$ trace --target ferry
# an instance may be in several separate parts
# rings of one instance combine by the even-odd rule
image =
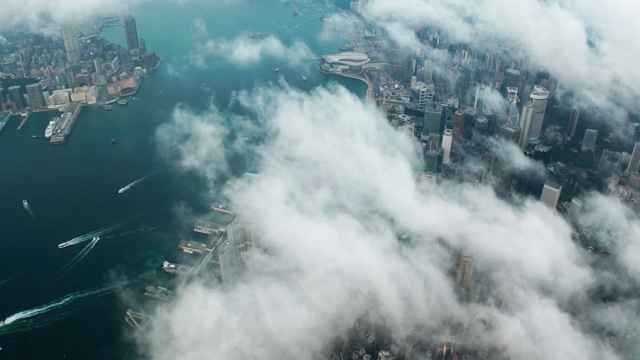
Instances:
[[[121,194],[130,189],[130,186],[128,185],[124,187],[120,189],[119,189],[118,193]]]
[[[58,245],[58,248],[64,248],[71,245],[72,244],[68,241],[63,243],[62,243]]]
[[[303,74],[301,74],[301,78],[303,81],[307,81],[307,77]]]
[[[36,135],[32,135],[32,138],[35,139],[40,138]]]
[[[280,68],[277,68],[273,71],[275,72],[279,72]]]
[[[167,261],[164,261],[163,266],[162,265],[163,270],[171,274],[178,275],[186,275],[192,272],[193,268],[188,266],[178,264],[174,264]]]
[[[23,206],[25,209],[29,207],[29,205],[27,201],[28,200],[23,200],[22,203],[23,201]]]
[[[45,138],[50,138],[52,135],[56,124],[60,118],[58,117],[53,117],[55,118],[51,119],[46,129],[45,130]]]

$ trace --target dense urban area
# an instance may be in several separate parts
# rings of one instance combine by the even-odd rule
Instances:
[[[352,1],[349,11],[360,19],[350,28],[327,22],[329,15],[317,10],[313,1],[291,1],[293,16],[308,16],[323,21],[325,28],[349,39],[333,54],[321,54],[317,68],[320,73],[357,79],[367,85],[365,100],[384,113],[393,127],[413,138],[422,147],[423,167],[419,182],[427,186],[444,183],[465,183],[492,187],[501,198],[511,201],[534,197],[564,217],[574,230],[574,240],[595,267],[606,267],[613,250],[601,235],[609,230],[583,220],[581,216],[584,197],[593,190],[614,197],[634,212],[640,211],[640,144],[636,114],[631,114],[629,123],[606,121],[607,114],[572,103],[571,93],[549,72],[531,66],[525,58],[514,58],[509,53],[483,48],[483,44],[466,44],[450,41],[446,33],[427,26],[414,30],[424,47],[409,54],[395,45],[383,28],[360,17],[366,0]],[[23,117],[22,125],[32,112],[53,111],[63,113],[51,119],[48,135],[51,144],[65,144],[83,106],[99,106],[108,111],[113,103],[127,105],[126,98],[134,95],[149,72],[159,67],[163,58],[148,50],[143,39],[138,37],[135,19],[127,15],[98,18],[90,24],[64,24],[57,34],[39,34],[23,31],[5,32],[0,48],[0,104],[4,115],[0,121],[0,132],[12,116]],[[346,319],[348,330],[337,334],[325,353],[325,359],[431,359],[436,360],[511,359],[502,348],[476,344],[469,336],[469,323],[452,321],[441,334],[424,334],[420,329],[403,341],[396,339],[383,320],[362,312]],[[232,283],[243,277],[251,251],[260,251],[260,236],[227,199],[214,199],[209,216],[196,221],[194,228],[203,241],[182,240],[177,247],[193,259],[188,265],[165,261],[161,269],[180,278],[214,274],[221,284]],[[497,299],[475,279],[482,278],[482,273],[474,270],[474,254],[449,244],[442,238],[441,245],[457,255],[451,266],[450,280],[456,284],[456,296],[460,302],[495,303],[497,308],[509,307],[509,299]],[[619,334],[601,328],[602,341],[621,354],[637,345],[637,328]],[[126,314],[126,322],[137,331],[143,332],[154,323],[153,315],[131,309]],[[121,25],[125,29],[127,48],[122,48],[100,37],[101,28]],[[147,286],[144,294],[167,303],[180,296],[167,288]],[[546,169],[544,176],[530,167],[514,170],[513,162],[520,155]],[[411,235],[399,233],[398,243],[411,243]],[[260,41],[272,35],[251,33],[251,41]],[[618,296],[616,288],[607,293],[592,296],[605,298]],[[248,181],[261,175],[247,172],[243,175]],[[335,9],[333,2],[325,1],[328,7]],[[119,192],[129,191],[129,185]]]

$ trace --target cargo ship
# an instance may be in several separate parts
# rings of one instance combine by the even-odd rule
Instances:
[[[159,287],[147,286],[146,288],[145,286],[145,291],[144,295],[153,298],[160,300],[167,301],[171,301],[173,298],[173,292],[163,287]]]
[[[163,266],[163,270],[171,274],[178,275],[186,275],[192,272],[194,268],[187,266],[178,264],[174,264],[167,261],[164,261]]]

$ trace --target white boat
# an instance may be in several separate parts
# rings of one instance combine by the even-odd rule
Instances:
[[[99,236],[95,236],[95,238],[94,236],[92,240],[95,241],[100,240],[100,237]]]
[[[54,117],[49,123],[46,129],[45,130],[45,136],[46,138],[50,138],[52,135],[56,124],[59,118],[60,117]]]
[[[130,188],[128,185],[124,187],[120,189],[119,189],[118,193],[121,194],[130,189]]]
[[[277,68],[273,71],[275,72],[279,72],[280,68]]]
[[[64,248],[71,245],[69,241],[62,243],[58,245],[58,248]]]
[[[307,77],[303,74],[301,74],[301,78],[303,81],[307,81]]]

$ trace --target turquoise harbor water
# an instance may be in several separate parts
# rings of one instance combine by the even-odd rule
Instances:
[[[261,62],[240,68],[224,58],[211,57],[206,60],[207,69],[189,65],[192,55],[206,38],[196,32],[194,22],[198,18],[206,24],[209,38],[231,40],[250,31],[274,34],[288,45],[295,39],[303,40],[318,55],[336,52],[346,38],[340,35],[328,43],[318,38],[322,26],[316,6],[305,12],[306,17],[294,17],[289,4],[276,4],[274,0],[225,6],[186,2],[151,2],[130,10],[137,21],[139,36],[146,40],[147,48],[166,58],[161,67],[146,78],[140,90],[125,108],[115,105],[110,113],[94,106],[84,108],[66,145],[49,147],[42,133],[54,112],[32,114],[21,130],[16,130],[21,118],[13,117],[0,134],[0,284],[0,319],[13,321],[0,329],[0,358],[34,358],[99,359],[136,358],[135,349],[123,317],[127,308],[154,305],[142,296],[144,285],[170,285],[171,277],[160,270],[162,259],[181,260],[176,244],[183,238],[199,239],[193,232],[193,223],[186,223],[174,215],[178,204],[185,203],[205,215],[210,199],[203,197],[202,181],[196,175],[178,173],[160,158],[155,133],[158,126],[171,120],[172,111],[179,102],[197,110],[205,110],[211,102],[224,111],[229,102],[231,89],[247,90],[276,81],[282,76],[291,85],[307,91],[335,80],[363,97],[367,86],[355,80],[329,78],[316,71],[317,61],[311,58],[306,66],[307,83],[300,81],[300,70],[288,67],[284,61],[266,57]],[[103,34],[107,39],[124,44],[123,28],[105,28]],[[117,194],[118,189],[150,174],[147,178],[122,195]],[[60,250],[56,245],[78,237],[87,240]],[[103,233],[99,242],[91,243],[91,235],[97,231]],[[244,171],[242,163],[232,169],[237,173]],[[22,199],[28,200],[31,213],[23,206]],[[117,145],[110,145],[111,138],[117,138]],[[242,112],[237,104],[232,111]],[[276,66],[283,70],[274,74]]]

